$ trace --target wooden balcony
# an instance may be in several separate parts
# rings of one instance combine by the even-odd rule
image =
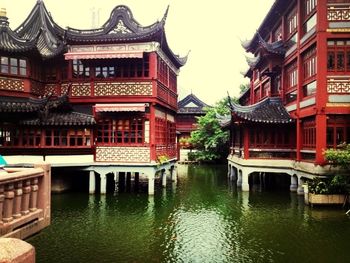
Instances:
[[[6,169],[7,173],[2,172],[0,176],[0,236],[5,237],[13,237],[23,239],[41,230],[50,224],[50,206],[51,184],[50,165],[46,164],[42,164],[38,165],[35,165],[34,168],[10,168]]]

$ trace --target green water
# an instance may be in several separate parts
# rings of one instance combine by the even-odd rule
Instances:
[[[52,225],[27,241],[36,247],[37,255],[37,262],[208,262],[350,262],[350,217],[346,216],[344,210],[327,208],[315,209],[304,206],[302,198],[287,192],[265,192],[243,193],[238,191],[227,182],[226,167],[183,166],[179,168],[179,179],[177,185],[168,185],[166,190],[157,187],[155,197],[150,197],[146,194],[122,193],[116,195],[96,196],[80,193],[72,193],[52,196]]]

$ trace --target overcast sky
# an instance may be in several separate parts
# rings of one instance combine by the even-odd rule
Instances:
[[[249,79],[244,79],[241,73],[246,71],[248,67],[245,58],[246,53],[241,46],[241,40],[251,39],[257,29],[270,8],[274,0],[246,0],[242,1],[228,0],[130,0],[43,0],[56,23],[63,27],[69,26],[82,29],[91,28],[92,24],[92,9],[99,10],[99,25],[101,25],[108,19],[113,8],[120,4],[129,6],[136,20],[144,26],[148,25],[162,18],[167,6],[170,5],[169,12],[165,28],[168,42],[174,53],[184,57],[190,51],[188,62],[181,70],[178,80],[179,99],[183,98],[191,92],[208,104],[212,104],[226,96],[228,90],[231,95],[238,95],[240,84],[247,83]],[[1,7],[6,7],[11,29],[15,29],[27,16],[35,4],[37,0],[0,0]]]

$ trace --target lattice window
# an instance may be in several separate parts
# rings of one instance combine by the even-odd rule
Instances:
[[[286,73],[287,83],[286,89],[287,91],[294,90],[296,87],[298,83],[298,78],[297,63],[295,60],[294,62],[287,66]]]
[[[97,134],[97,143],[100,145],[114,145],[137,144],[143,144],[145,140],[144,135],[144,119],[141,117],[131,117],[129,118],[120,116],[115,118],[106,119],[102,119],[98,121]]]
[[[146,52],[142,59],[136,58],[138,59],[120,59],[108,61],[99,62],[95,63],[101,64],[95,66],[94,69],[95,73],[95,77],[103,79],[114,78],[140,78],[149,77],[149,56]]]
[[[254,89],[254,101],[255,103],[259,101],[260,101],[261,97],[261,91],[260,86]]]
[[[165,145],[166,143],[166,138],[167,140],[166,133],[166,120],[162,118],[156,118],[155,121],[156,121],[156,125],[155,140],[157,145]]]
[[[328,71],[339,72],[341,72],[350,71],[350,40],[348,39],[345,39],[341,40],[329,40],[327,43],[328,47],[327,58],[327,67]]]
[[[45,147],[55,147],[59,148],[70,147],[89,147],[91,146],[92,138],[92,134],[90,130],[91,129],[67,129],[63,128],[59,129],[53,129],[45,129]]]
[[[317,48],[313,47],[307,51],[303,56],[303,75],[304,81],[308,81],[310,79],[315,77],[317,72],[316,53],[316,49]]]
[[[297,89],[298,77],[297,62],[295,61],[293,62],[287,66],[286,71],[286,89],[285,87],[286,93],[285,97],[287,103],[290,103],[296,100],[297,98]]]
[[[287,31],[286,29],[287,35],[287,39],[288,39],[297,32],[298,23],[297,20],[297,10],[295,7],[287,16]]]
[[[345,143],[350,143],[350,118],[347,116],[343,116],[329,115],[327,121],[327,147],[330,148],[337,148],[340,144]]]
[[[166,86],[168,86],[169,70],[169,69],[167,65],[164,60],[162,60],[158,55],[158,77],[159,81],[163,83]]]
[[[83,64],[84,63],[80,60],[73,60],[72,64],[73,66],[73,78],[88,78],[90,75],[90,68]]]
[[[14,58],[10,57],[2,56],[0,57],[1,63],[1,74],[12,75],[26,76],[27,74],[27,63],[25,59]]]
[[[305,0],[304,3],[304,16],[306,21],[310,16],[312,16],[316,10],[317,2],[317,0]]]
[[[169,89],[175,92],[177,92],[177,76],[175,72],[173,72],[170,68],[169,70]]]
[[[310,119],[306,120],[304,120],[302,124],[302,148],[307,149],[315,149],[316,145],[316,124],[314,120]]]

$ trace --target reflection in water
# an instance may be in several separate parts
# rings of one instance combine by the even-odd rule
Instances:
[[[116,196],[110,195],[103,196],[74,193],[52,196],[52,225],[29,240],[37,249],[37,262],[252,262],[344,262],[350,239],[350,219],[343,210],[325,208],[311,209],[303,204],[303,198],[288,192],[242,192],[227,181],[226,167],[180,166],[178,169],[179,179],[177,183],[168,184],[167,189],[157,188],[155,196],[149,196],[144,193],[120,193]]]

